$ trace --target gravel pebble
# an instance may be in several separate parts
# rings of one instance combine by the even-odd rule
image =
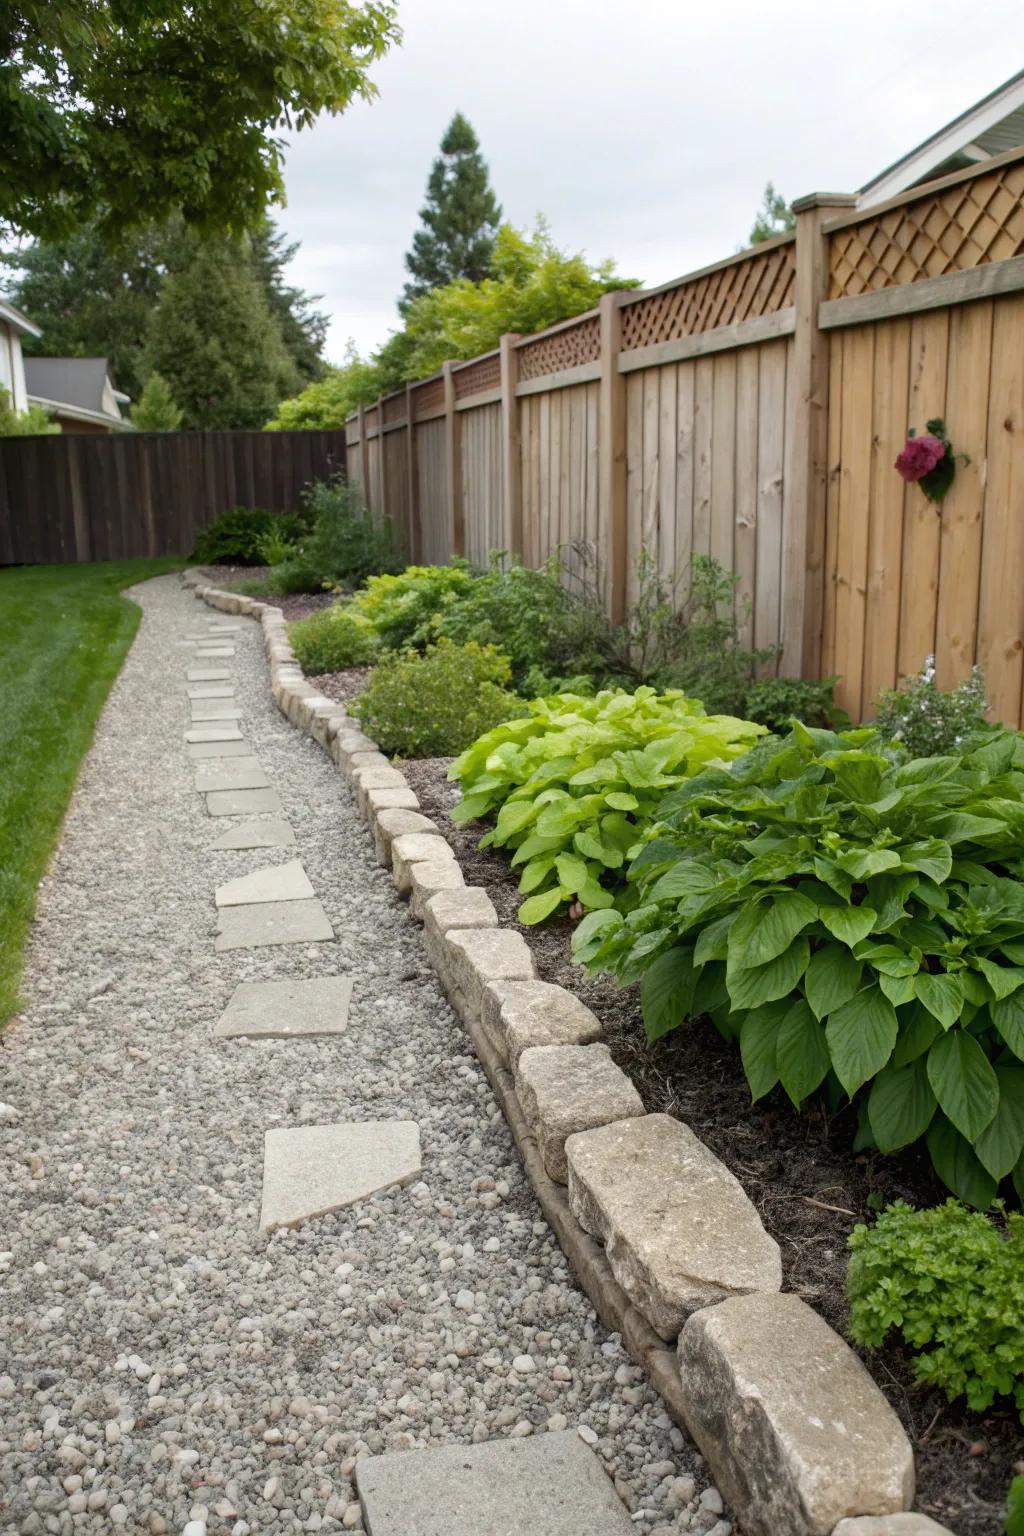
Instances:
[[[290,727],[272,704],[258,626],[243,619],[232,662],[244,732],[280,793],[297,838],[295,850],[208,852],[212,835],[184,743],[187,648],[177,643],[214,615],[167,576],[135,590],[145,617],[103,714],[38,904],[25,977],[26,1010],[4,1036],[2,1129],[6,1168],[0,1332],[0,1529],[21,1533],[180,1532],[243,1536],[362,1527],[352,1480],[356,1460],[368,1454],[539,1433],[576,1424],[601,1457],[642,1532],[698,1529],[722,1504],[692,1502],[708,1478],[700,1459],[578,1289],[537,1205],[490,1087],[426,962],[420,931],[382,869],[347,788],[319,747]],[[269,1238],[258,1231],[264,1133],[270,1127],[350,1119],[415,1119],[421,1130],[424,1175],[417,1184]],[[213,886],[281,858],[300,857],[336,931],[335,943],[214,953]],[[215,1041],[211,1031],[238,982],[351,973],[355,985],[347,1033],[330,1039]]]

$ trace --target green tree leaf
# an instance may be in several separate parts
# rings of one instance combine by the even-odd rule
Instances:
[[[982,1164],[995,1179],[1001,1180],[1012,1172],[1024,1152],[1024,1067],[1005,1062],[996,1064],[994,1068],[999,1090],[999,1104],[994,1118],[975,1140],[975,1151]]]
[[[948,973],[932,974],[922,971],[916,977],[915,988],[916,996],[940,1023],[948,1031],[961,1015],[964,1003],[963,987],[958,977]]]
[[[859,989],[862,972],[862,964],[846,947],[836,944],[827,944],[818,949],[811,957],[804,980],[805,995],[815,1018],[820,1020],[850,999]]]
[[[875,984],[864,989],[828,1017],[826,1033],[834,1071],[851,1099],[860,1088],[886,1065],[896,1041],[898,1028],[895,1010]]]
[[[997,1186],[996,1180],[986,1171],[969,1143],[942,1113],[937,1113],[927,1133],[928,1149],[937,1174],[944,1184],[963,1202],[981,1210],[987,1210],[995,1197]]]
[[[929,1081],[944,1113],[956,1128],[973,1144],[994,1117],[998,1106],[999,1090],[995,1071],[977,1040],[965,1030],[959,1029],[942,1035],[931,1046],[927,1059]]]
[[[807,1003],[800,999],[788,1009],[779,1028],[776,1047],[776,1062],[781,1083],[794,1106],[798,1109],[806,1097],[820,1086],[830,1068],[830,1058],[824,1030]]]
[[[741,908],[730,930],[728,952],[730,966],[738,970],[761,966],[783,954],[798,934],[817,917],[817,905],[794,889],[768,895]]]
[[[656,959],[645,973],[641,985],[641,1001],[646,1035],[652,1040],[658,1039],[684,1021],[689,1015],[692,1008],[695,988],[699,973],[694,965],[692,950],[688,947],[676,947],[665,952]]]
[[[883,1153],[891,1153],[914,1142],[925,1133],[935,1113],[936,1099],[929,1082],[925,1059],[919,1058],[902,1069],[891,1065],[880,1070],[872,1084],[868,1101],[868,1115],[876,1144]]]

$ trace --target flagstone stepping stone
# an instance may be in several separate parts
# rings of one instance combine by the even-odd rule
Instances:
[[[223,722],[219,724],[198,725],[186,730],[184,734],[187,743],[213,743],[236,742],[243,740],[242,732],[232,722]]]
[[[237,906],[259,903],[273,903],[304,900],[314,897],[314,890],[300,861],[293,860],[282,864],[265,868],[231,880],[216,889],[215,898],[217,907]]]
[[[187,681],[192,682],[208,682],[221,681],[230,679],[232,674],[228,668],[188,668],[187,673]]]
[[[271,1129],[266,1133],[263,1188],[260,1228],[265,1231],[296,1226],[301,1222],[348,1206],[378,1191],[410,1182],[422,1172],[418,1124],[410,1121],[369,1121],[329,1125]],[[404,1536],[413,1530],[419,1529],[414,1523],[405,1527]]]
[[[201,765],[196,769],[195,786],[196,792],[207,792],[219,790],[235,790],[267,788],[271,783],[257,757],[240,757],[222,762],[212,760]]]
[[[227,815],[244,815],[268,813],[275,814],[283,814],[283,807],[278,792],[270,787],[250,790],[230,790],[207,792],[207,808],[210,816]]]
[[[251,743],[240,738],[225,742],[207,741],[188,744],[188,752],[193,759],[223,758],[232,758],[251,755],[253,750]]]
[[[349,976],[330,976],[309,979],[242,983],[235,990],[213,1033],[216,1037],[231,1038],[242,1036],[282,1038],[339,1034],[346,1029],[353,982]]]
[[[218,913],[219,929],[215,943],[216,952],[236,949],[327,941],[334,938],[334,931],[319,900],[314,898],[305,900],[266,902],[221,908]]]
[[[295,842],[295,833],[289,823],[278,817],[269,817],[264,820],[247,822],[237,826],[230,826],[210,844],[212,850],[235,850],[271,847],[292,846]]]
[[[197,658],[205,659],[226,658],[232,657],[236,654],[234,646],[209,646],[196,651]]]
[[[190,700],[217,699],[233,699],[235,695],[235,687],[229,683],[209,683],[190,686],[187,690],[187,695]]]
[[[199,721],[225,719],[237,719],[241,717],[242,709],[236,703],[229,700],[190,701],[192,721]]]
[[[598,1457],[573,1429],[527,1438],[504,1438],[481,1444],[402,1452],[359,1458],[354,1468],[368,1536],[501,1536],[537,1531],[545,1536],[624,1536],[635,1529]]]

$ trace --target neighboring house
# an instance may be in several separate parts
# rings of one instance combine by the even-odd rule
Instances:
[[[9,302],[0,297],[0,384],[9,394],[12,408],[17,412],[24,412],[28,405],[24,360],[22,352],[22,336],[39,337],[41,333],[40,329]]]
[[[121,405],[128,403],[129,397],[115,389],[109,377],[107,358],[31,357],[24,360],[28,402],[47,410],[65,433],[107,433],[131,429],[131,423],[121,415]]]
[[[961,170],[1024,144],[1024,71],[1021,71],[906,154],[862,187],[859,192],[859,206],[867,207],[896,196],[910,187]]]

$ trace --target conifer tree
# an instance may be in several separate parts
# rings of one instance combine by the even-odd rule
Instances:
[[[175,403],[167,382],[158,372],[154,371],[148,377],[138,401],[131,408],[130,415],[133,425],[140,431],[174,431],[181,427],[183,413]]]
[[[402,312],[418,296],[463,277],[477,283],[488,276],[502,210],[490,185],[488,167],[480,153],[478,138],[469,122],[461,113],[456,113],[446,131],[428,181],[426,202],[421,211],[422,228],[415,232],[411,250],[406,254],[405,263],[412,280],[406,284],[399,307]]]

